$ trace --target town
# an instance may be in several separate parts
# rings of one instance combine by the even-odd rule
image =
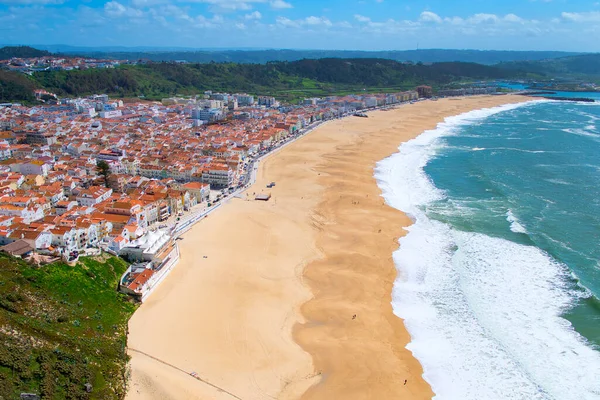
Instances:
[[[53,55],[49,56],[21,58],[15,57],[5,60],[0,60],[0,67],[12,71],[24,73],[29,75],[37,72],[55,70],[63,70],[67,71],[74,70],[83,70],[93,68],[114,68],[124,64],[134,64],[138,63],[125,60],[111,60],[77,57],[68,56],[62,57]]]
[[[431,96],[431,88],[419,86],[418,90],[391,94],[372,94],[306,99],[299,105],[282,105],[274,97],[206,92],[198,96],[166,98],[159,102],[111,99],[106,94],[74,99],[64,98],[45,105],[28,107],[9,103],[0,108],[0,250],[40,263],[46,263],[61,259],[74,264],[80,255],[93,255],[102,251],[124,257],[132,264],[121,279],[120,290],[143,301],[176,264],[180,256],[176,238],[228,198],[237,195],[253,182],[257,162],[265,155],[304,134],[324,121],[353,115],[366,116],[358,110],[385,108]],[[49,94],[38,91],[37,96]]]

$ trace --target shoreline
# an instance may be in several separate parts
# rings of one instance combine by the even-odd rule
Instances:
[[[375,164],[397,151],[400,144],[435,126],[446,117],[474,109],[529,100],[518,96],[476,96],[455,101],[417,102],[386,111],[372,111],[369,118],[349,118],[331,121],[268,157],[260,164],[257,182],[239,199],[235,199],[183,235],[180,264],[130,320],[129,343],[132,375],[127,399],[223,399],[227,398],[260,399],[269,397],[278,399],[375,398],[431,398],[433,393],[423,378],[420,364],[405,347],[410,339],[401,319],[392,313],[391,289],[397,273],[391,258],[403,227],[412,223],[405,215],[385,204],[373,175]],[[270,202],[247,200],[255,192],[266,191],[265,183],[277,181]],[[189,375],[193,371],[207,382],[231,393],[221,392]]]

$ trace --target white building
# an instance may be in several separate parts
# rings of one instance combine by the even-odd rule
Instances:
[[[212,122],[220,120],[224,118],[223,111],[219,108],[208,108],[206,109],[196,109],[192,111],[192,118],[197,119],[208,122]]]
[[[52,237],[52,245],[59,248],[63,249],[63,253],[69,253],[73,251],[78,249],[77,244],[77,233],[75,228],[69,227],[57,227],[50,230]]]
[[[233,184],[234,178],[234,171],[227,166],[223,165],[208,165],[202,172],[202,182],[210,184],[210,186],[215,187],[227,187]]]
[[[119,254],[120,256],[124,257],[133,262],[149,262],[154,260],[157,255],[161,253],[164,248],[170,244],[171,238],[166,232],[162,230],[150,231],[141,237],[131,242],[124,247]]]
[[[106,119],[120,117],[122,116],[122,111],[120,110],[107,110],[105,111],[100,111],[99,114],[101,118],[108,118]]]
[[[24,163],[15,163],[10,165],[11,171],[20,173],[24,175],[38,175],[47,176],[49,171],[52,169],[52,165],[48,163],[41,161],[35,160],[30,162]]]
[[[368,108],[376,107],[377,105],[377,98],[375,97],[366,97],[364,100],[365,106]]]
[[[235,96],[237,100],[239,106],[250,106],[254,105],[254,96],[246,94],[237,94]]]
[[[23,219],[23,222],[27,224],[44,218],[44,213],[42,207],[23,207],[17,206],[10,204],[0,205],[0,215],[14,217],[19,217]]]
[[[106,200],[112,195],[113,189],[96,186],[91,186],[91,187],[80,192],[76,199],[78,203],[82,206],[93,206]]]

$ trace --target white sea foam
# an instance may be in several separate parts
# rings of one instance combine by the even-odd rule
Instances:
[[[567,129],[562,129],[562,131],[567,133],[574,134],[579,136],[590,137],[595,139],[599,139],[599,135],[588,131],[584,129],[570,128],[565,128]]]
[[[558,179],[554,179],[550,178],[552,179],[545,179],[545,181],[556,184],[563,185],[574,185],[570,182],[569,182],[562,180]]]
[[[435,187],[422,169],[441,146],[440,137],[455,134],[459,126],[517,106],[504,106],[487,110],[480,110],[447,119],[434,130],[426,132],[401,146],[398,153],[378,163],[375,174],[387,203],[409,214],[415,222],[400,241],[400,249],[393,254],[399,273],[393,289],[393,311],[404,320],[412,338],[408,347],[424,366],[424,377],[431,385],[438,399],[449,400],[600,399],[600,354],[587,346],[584,340],[561,315],[577,296],[562,283],[567,281],[568,271],[540,249],[477,233],[456,231],[448,225],[428,218],[423,210],[429,203],[444,198],[444,193]],[[512,213],[511,228],[522,227]]]
[[[510,224],[510,228],[512,232],[519,233],[527,233],[527,231],[523,225],[520,222],[517,217],[513,214],[512,210],[509,209],[507,213],[506,214],[507,220]]]

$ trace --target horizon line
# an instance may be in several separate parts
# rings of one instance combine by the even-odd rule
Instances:
[[[405,49],[401,50],[395,49],[373,50],[349,49],[325,49],[303,48],[250,47],[204,47],[168,46],[113,46],[109,45],[103,46],[84,46],[61,44],[0,44],[0,47],[30,47],[34,48],[55,47],[69,47],[81,50],[85,49],[97,51],[109,51],[116,52],[137,50],[139,52],[150,52],[155,51],[159,52],[180,51],[184,52],[203,51],[209,52],[230,51],[295,51],[299,52],[306,51],[313,51],[360,52],[368,53],[389,52],[412,52],[435,51],[466,51],[489,52],[504,52],[523,53],[527,52],[550,53],[591,54],[598,54],[600,52],[590,51],[547,50],[521,50],[499,49],[456,48],[425,48]],[[110,48],[122,49],[124,50],[101,50]]]

